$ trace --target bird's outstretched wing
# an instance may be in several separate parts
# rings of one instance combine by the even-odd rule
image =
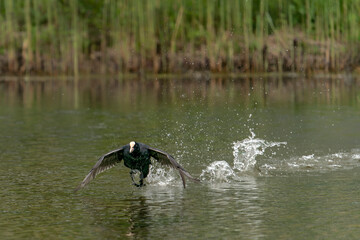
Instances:
[[[122,147],[122,148],[114,150],[100,157],[98,161],[90,171],[89,173],[79,185],[75,190],[75,192],[79,190],[84,187],[99,174],[102,172],[111,168],[117,163],[121,162],[122,158],[123,160],[123,155],[124,147]]]
[[[161,164],[170,166],[178,170],[182,179],[183,184],[184,188],[186,187],[185,176],[193,181],[198,182],[200,182],[200,180],[191,176],[171,155],[161,150],[155,148],[149,147],[148,149],[151,157],[152,157],[159,161]]]

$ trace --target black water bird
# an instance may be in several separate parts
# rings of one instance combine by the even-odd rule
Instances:
[[[144,180],[149,173],[149,169],[151,162],[151,157],[155,159],[162,164],[170,166],[178,170],[182,180],[184,189],[186,185],[185,180],[185,176],[190,179],[196,182],[200,181],[196,178],[192,177],[171,155],[161,150],[154,148],[148,146],[144,144],[132,141],[128,144],[118,149],[112,151],[100,157],[98,161],[91,170],[81,183],[75,190],[76,191],[84,187],[93,179],[100,173],[112,167],[124,160],[124,165],[131,169],[130,174],[132,180],[134,185],[141,188],[144,184]],[[138,170],[140,173],[140,179],[139,184],[135,183],[134,175]]]

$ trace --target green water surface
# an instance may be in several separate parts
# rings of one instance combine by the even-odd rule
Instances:
[[[0,239],[358,239],[360,235],[360,85],[356,78],[346,81],[340,78],[318,79],[268,77],[195,79],[178,77],[158,79],[124,79],[96,77],[81,79],[77,81],[47,78],[28,80],[2,78],[0,83]],[[202,184],[190,183],[185,190],[177,173],[155,163],[146,186],[140,189],[132,185],[128,169],[121,164],[100,175],[84,189],[76,193],[72,192],[102,154],[128,143],[134,140],[168,151],[194,176],[201,176]],[[252,159],[257,163],[245,170],[235,169],[234,162],[249,163]],[[212,164],[223,162],[234,173],[227,178],[225,168],[214,169]],[[236,148],[240,156],[233,156]],[[283,143],[276,146],[269,143]]]

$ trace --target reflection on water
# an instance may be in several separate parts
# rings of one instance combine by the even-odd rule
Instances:
[[[0,85],[0,182],[3,187],[0,193],[0,239],[42,239],[46,238],[73,239],[264,239],[301,239],[334,238],[356,239],[359,234],[359,195],[360,139],[357,131],[360,127],[360,86],[356,78],[346,82],[340,79],[315,79],[268,77],[228,78],[197,80],[180,78],[138,79],[93,78],[77,80],[39,78],[27,81],[2,78]],[[177,173],[154,162],[146,187],[139,189],[132,186],[128,170],[121,164],[101,175],[78,194],[71,193],[101,154],[127,143],[132,140],[143,142],[171,153],[188,171],[202,179],[202,184],[189,183],[185,190]]]
[[[251,108],[260,108],[272,104],[321,104],[348,105],[359,107],[360,97],[357,90],[360,85],[358,81],[345,82],[339,79],[316,79],[271,77],[265,78],[260,77],[250,78],[216,78],[203,80],[183,79],[141,79],[121,80],[113,78],[100,79],[84,79],[77,81],[41,78],[37,80],[30,81],[2,80],[0,86],[1,100],[10,106],[21,104],[26,108],[31,108],[35,106],[52,107],[54,101],[63,106],[76,108],[79,104],[99,108],[104,107],[108,108],[117,107],[120,100],[128,109],[141,108],[141,104],[158,105],[165,101],[170,104],[184,104],[198,100],[210,107],[214,105],[235,102],[240,105]]]
[[[262,206],[263,199],[261,198],[256,178],[249,176],[244,177],[240,177],[240,181],[236,184],[220,183],[211,183],[209,186],[211,190],[209,200],[211,206],[207,206],[211,209],[211,215],[215,216],[213,220],[215,223],[221,219],[225,222],[232,222],[231,226],[227,225],[221,227],[225,237],[238,236],[242,236],[242,238],[253,239],[260,239],[265,236],[263,232],[264,226],[263,221],[265,212]]]

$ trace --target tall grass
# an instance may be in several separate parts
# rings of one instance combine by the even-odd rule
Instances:
[[[111,73],[144,71],[155,72],[169,72],[189,70],[209,70],[217,72],[258,71],[339,71],[349,67],[353,68],[360,62],[358,53],[360,38],[360,0],[327,0],[321,1],[299,0],[236,0],[232,1],[210,0],[178,0],[170,1],[148,0],[135,0],[2,0],[0,4],[0,71],[4,72],[28,74],[44,73],[49,74],[69,74],[77,76],[81,73]]]

